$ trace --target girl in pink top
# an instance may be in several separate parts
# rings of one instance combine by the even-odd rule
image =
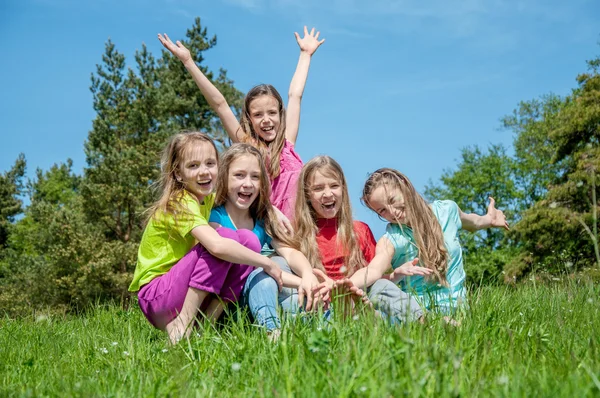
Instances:
[[[315,33],[314,27],[310,32],[304,26],[304,37],[300,38],[299,33],[294,33],[301,51],[298,64],[290,85],[287,110],[285,109],[281,96],[272,85],[261,84],[251,89],[245,97],[240,122],[236,117],[225,98],[202,72],[191,57],[189,50],[178,41],[174,44],[166,34],[157,36],[161,43],[184,64],[213,110],[217,113],[228,135],[232,142],[246,142],[256,147],[263,154],[271,182],[271,203],[289,219],[293,219],[296,190],[298,179],[303,162],[294,150],[299,128],[301,100],[305,85],[312,55],[325,40],[318,40],[320,32]]]

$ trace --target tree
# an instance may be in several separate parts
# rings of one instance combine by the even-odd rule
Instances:
[[[463,148],[460,160],[455,170],[445,170],[438,185],[430,181],[425,190],[425,195],[429,200],[440,199],[450,199],[456,202],[462,211],[480,214],[486,214],[488,199],[491,195],[497,200],[498,206],[504,210],[509,220],[513,219],[522,205],[522,195],[515,183],[515,163],[502,145],[490,145],[486,153],[478,147]],[[504,266],[509,260],[512,253],[508,244],[505,240],[503,231],[496,229],[488,229],[474,233],[461,231],[461,242],[464,249],[466,271],[469,279],[473,283],[498,281]]]
[[[22,212],[22,201],[18,198],[22,194],[23,186],[23,180],[26,169],[26,163],[24,155],[20,154],[11,169],[0,176],[0,249],[5,247],[8,237],[10,226],[15,220],[15,216]]]
[[[597,230],[598,226],[597,209],[598,186],[597,177],[600,166],[600,76],[599,72],[600,58],[588,62],[590,72],[579,75],[577,79],[579,87],[541,121],[548,127],[546,133],[548,144],[552,150],[552,165],[547,168],[555,173],[544,197],[524,212],[522,220],[515,226],[513,235],[523,250],[523,254],[511,263],[509,276],[517,277],[532,269],[542,269],[549,272],[559,272],[587,267],[599,264]]]

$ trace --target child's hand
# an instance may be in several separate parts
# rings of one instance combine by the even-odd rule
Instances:
[[[306,52],[308,55],[312,55],[325,40],[326,39],[318,40],[320,32],[314,33],[316,28],[312,28],[309,34],[307,28],[308,27],[304,26],[304,37],[300,38],[299,34],[296,32],[294,32],[296,39],[301,50],[301,52]]]
[[[419,275],[424,276],[430,275],[434,272],[431,269],[419,266],[417,265],[420,259],[416,258],[412,260],[405,263],[401,266],[397,268],[390,274],[389,273],[389,278],[392,282],[396,283],[404,277],[407,276]]]
[[[283,284],[282,276],[282,272],[278,264],[271,260],[270,261],[270,265],[268,266],[263,267],[263,270],[274,279],[277,283],[280,291],[281,291]]]
[[[298,288],[298,295],[299,305],[302,306],[304,305],[304,298],[306,298],[306,305],[305,310],[310,311],[313,307],[313,301],[314,295],[313,290],[319,285],[317,278],[312,274],[301,277],[301,282]]]
[[[178,40],[175,45],[165,32],[164,37],[160,34],[158,34],[158,38],[162,45],[181,61],[182,63],[186,63],[192,59],[190,51]]]
[[[290,235],[293,235],[293,227],[290,221],[287,216],[284,215],[277,207],[273,206],[273,208],[277,217],[277,221],[282,230],[283,231]]]
[[[334,281],[325,274],[322,270],[318,269],[313,269],[313,273],[316,277],[319,283],[317,286],[313,287],[313,298],[319,302],[329,302],[331,297],[330,296],[331,291],[335,285]]]
[[[488,208],[486,216],[490,218],[490,227],[496,227],[503,228],[509,231],[509,225],[507,221],[505,216],[502,211],[495,208],[495,201],[493,197],[489,197],[490,202]]]

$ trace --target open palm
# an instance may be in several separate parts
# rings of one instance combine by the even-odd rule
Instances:
[[[304,26],[304,37],[300,39],[300,35],[296,32],[294,33],[299,46],[300,46],[301,51],[308,53],[311,56],[326,39],[318,40],[320,32],[315,32],[315,28],[311,29],[310,34],[307,28],[308,27]]]
[[[158,38],[162,45],[168,50],[182,62],[184,63],[192,59],[190,51],[179,41],[177,41],[174,44],[165,32],[164,37],[160,34],[158,34]]]

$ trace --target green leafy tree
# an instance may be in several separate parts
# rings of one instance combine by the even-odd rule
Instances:
[[[467,147],[462,150],[459,162],[455,170],[445,170],[438,184],[431,182],[425,187],[425,195],[429,200],[442,199],[450,199],[456,202],[462,211],[483,214],[487,212],[488,197],[493,196],[497,201],[498,207],[504,210],[508,220],[514,219],[516,212],[522,204],[522,195],[515,183],[515,163],[502,145],[490,145],[487,151],[483,151],[478,147]],[[504,239],[505,233],[498,229],[488,229],[473,233],[461,231],[460,239],[464,249],[466,273],[471,283],[486,283],[499,281],[504,266],[510,259],[513,251]]]
[[[15,221],[15,217],[22,212],[22,201],[18,198],[22,194],[23,186],[23,180],[26,169],[26,163],[24,155],[20,154],[11,169],[0,176],[0,249],[5,247],[8,237],[11,224]]]
[[[597,209],[598,186],[597,177],[600,166],[600,150],[599,146],[600,130],[600,58],[588,62],[590,71],[577,77],[579,86],[552,112],[545,116],[543,121],[548,127],[547,134],[548,144],[552,150],[552,165],[548,168],[557,174],[551,180],[544,197],[523,213],[523,218],[515,227],[513,234],[524,253],[511,263],[509,275],[515,278],[531,270],[542,270],[553,273],[588,267],[598,263],[597,251],[598,247],[597,230],[598,226]]]

